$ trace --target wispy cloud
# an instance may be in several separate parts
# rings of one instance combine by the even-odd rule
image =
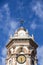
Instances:
[[[2,56],[0,58],[0,65],[5,65],[6,61],[5,62],[7,50],[5,47],[2,49]]]
[[[3,7],[6,12],[7,18],[8,21],[10,17],[10,10],[8,4],[5,4]]]
[[[34,22],[32,22],[30,26],[31,29],[35,30],[37,28],[37,24]]]
[[[31,25],[30,23],[30,28],[34,30],[37,29],[42,29],[43,31],[43,24],[38,24],[34,21],[32,21]]]
[[[5,57],[6,55],[7,50],[5,46],[2,50],[2,56]]]
[[[25,6],[24,7],[24,2],[22,1],[17,1],[17,5],[15,6],[17,6],[16,11],[18,14],[19,15],[21,16],[19,18],[23,16],[24,13],[23,13]]]
[[[5,58],[4,57],[0,58],[2,59],[2,64],[1,62],[2,65],[6,65],[5,62]]]
[[[35,13],[38,17],[43,18],[43,6],[42,2],[38,1],[36,1],[36,2],[32,7],[33,12],[35,12]]]
[[[32,1],[31,4],[33,14],[37,15],[39,17],[40,21],[37,19],[37,18],[36,16],[34,20],[33,18],[32,24],[31,22],[30,28],[34,30],[36,29],[40,29],[38,28],[43,29],[43,22],[41,22],[43,19],[43,5],[42,1],[37,1],[39,0],[35,1]],[[37,23],[38,22],[40,23]]]
[[[23,10],[24,9],[24,5],[23,1],[17,1],[18,8],[19,10]]]
[[[2,20],[7,21],[8,21],[10,17],[10,10],[8,4],[4,4],[2,8],[1,6],[0,13],[0,21],[4,21]]]
[[[2,21],[3,16],[1,12],[1,9],[0,11],[0,21]]]
[[[38,59],[38,63],[39,65],[43,65],[43,45],[39,47],[37,51]]]
[[[11,15],[10,15],[10,9],[9,9],[9,5],[8,4],[4,4],[3,7],[0,9],[0,22],[2,22],[2,24],[0,23],[1,26],[0,26],[0,29],[2,29],[4,33],[6,33],[7,34],[8,31],[8,37],[10,33],[12,34],[14,31],[17,28],[19,23],[11,18]],[[4,24],[2,25],[2,24]],[[4,22],[4,23],[3,23]]]
[[[12,19],[8,25],[9,36],[14,33],[15,29],[19,26],[19,22],[13,20]],[[9,30],[10,27],[10,32]]]

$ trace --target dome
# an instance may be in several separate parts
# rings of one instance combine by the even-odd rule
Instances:
[[[23,27],[20,27],[17,31],[23,30],[25,31],[27,30]]]
[[[10,37],[14,39],[16,38],[16,39],[20,38],[18,39],[23,39],[28,38],[26,39],[32,38],[33,40],[33,36],[30,36],[28,32],[28,30],[23,27],[20,27],[19,29],[15,31],[14,36]]]
[[[16,29],[14,36],[17,37],[21,37],[19,38],[23,37],[21,38],[25,37],[28,37],[28,32],[24,27],[20,27],[17,31]]]

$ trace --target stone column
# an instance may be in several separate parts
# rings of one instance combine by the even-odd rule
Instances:
[[[27,57],[26,61],[26,65],[29,65],[29,62]]]
[[[17,65],[16,57],[14,57],[13,60],[13,65]]]
[[[26,61],[26,65],[31,65],[31,56],[27,57]]]

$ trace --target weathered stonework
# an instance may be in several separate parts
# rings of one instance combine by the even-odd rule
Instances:
[[[37,65],[37,56],[36,58],[37,54],[37,51],[36,50],[38,46],[35,42],[33,36],[34,35],[30,36],[28,33],[28,31],[27,31],[23,28],[19,28],[21,29],[18,29],[15,33],[13,37],[11,35],[10,40],[6,46],[7,48],[7,54],[6,61],[6,65],[18,65],[20,63],[18,63],[16,58],[18,57],[16,56],[22,54],[25,55],[26,59],[27,60],[23,63],[26,65]]]

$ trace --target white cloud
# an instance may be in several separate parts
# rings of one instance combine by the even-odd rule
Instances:
[[[7,22],[10,18],[10,10],[8,4],[5,4],[3,7],[3,8],[6,12],[6,16],[7,20],[6,18]]]
[[[23,1],[17,1],[17,5],[15,6],[17,6],[16,11],[19,11],[20,16],[22,17],[24,8],[25,8],[24,3]],[[20,18],[20,17],[19,16],[19,18]]]
[[[3,7],[7,10],[9,10],[8,5],[8,3],[6,3],[6,5],[5,3]]]
[[[36,18],[35,21],[34,19],[30,25],[30,28],[34,30],[37,29],[42,29],[43,31],[43,23],[40,24],[36,23]]]
[[[5,57],[7,52],[7,50],[5,46],[2,50],[2,56]]]
[[[17,28],[19,23],[11,18],[10,11],[8,4],[6,4],[8,3],[4,4],[2,8],[0,10],[0,21],[3,22],[4,22],[3,25],[0,26],[0,28],[2,28],[4,34],[8,34],[8,36],[11,34],[13,34],[14,30]],[[3,13],[4,13],[4,14],[3,15]]]
[[[0,56],[0,65],[2,65],[2,60]]]
[[[18,26],[18,22],[12,20],[10,23],[11,28],[13,29],[17,28],[15,27]]]
[[[3,21],[4,18],[4,21],[8,21],[10,18],[10,12],[9,5],[7,3],[3,5],[0,9],[0,21]]]
[[[32,22],[30,26],[31,29],[35,30],[37,28],[37,24],[34,22]]]
[[[9,21],[11,22],[7,25],[9,25],[8,29],[8,31],[10,26],[9,36],[14,33],[15,29],[19,26],[19,23],[17,21],[11,20],[13,21]]]
[[[5,47],[2,49],[2,56],[0,58],[0,65],[5,65],[6,61],[5,62],[7,50]]]
[[[39,1],[37,2],[35,2],[37,3],[32,6],[32,10],[34,11],[37,16],[38,14],[38,17],[43,18],[43,4]]]
[[[4,57],[0,58],[2,59],[2,64],[1,62],[2,65],[6,65],[5,62],[5,58]]]
[[[23,4],[24,4],[22,0],[22,2],[18,1],[17,0],[17,5],[19,6],[17,6],[19,10],[25,9],[24,8]]]
[[[39,47],[37,51],[38,59],[38,63],[39,65],[43,65],[43,45]]]
[[[4,29],[2,25],[3,33],[8,35],[8,37],[12,34],[14,33],[15,29],[19,26],[19,22],[12,20],[11,19],[8,23],[7,21],[4,27]]]
[[[3,16],[1,12],[1,9],[0,11],[0,21],[2,21]]]

